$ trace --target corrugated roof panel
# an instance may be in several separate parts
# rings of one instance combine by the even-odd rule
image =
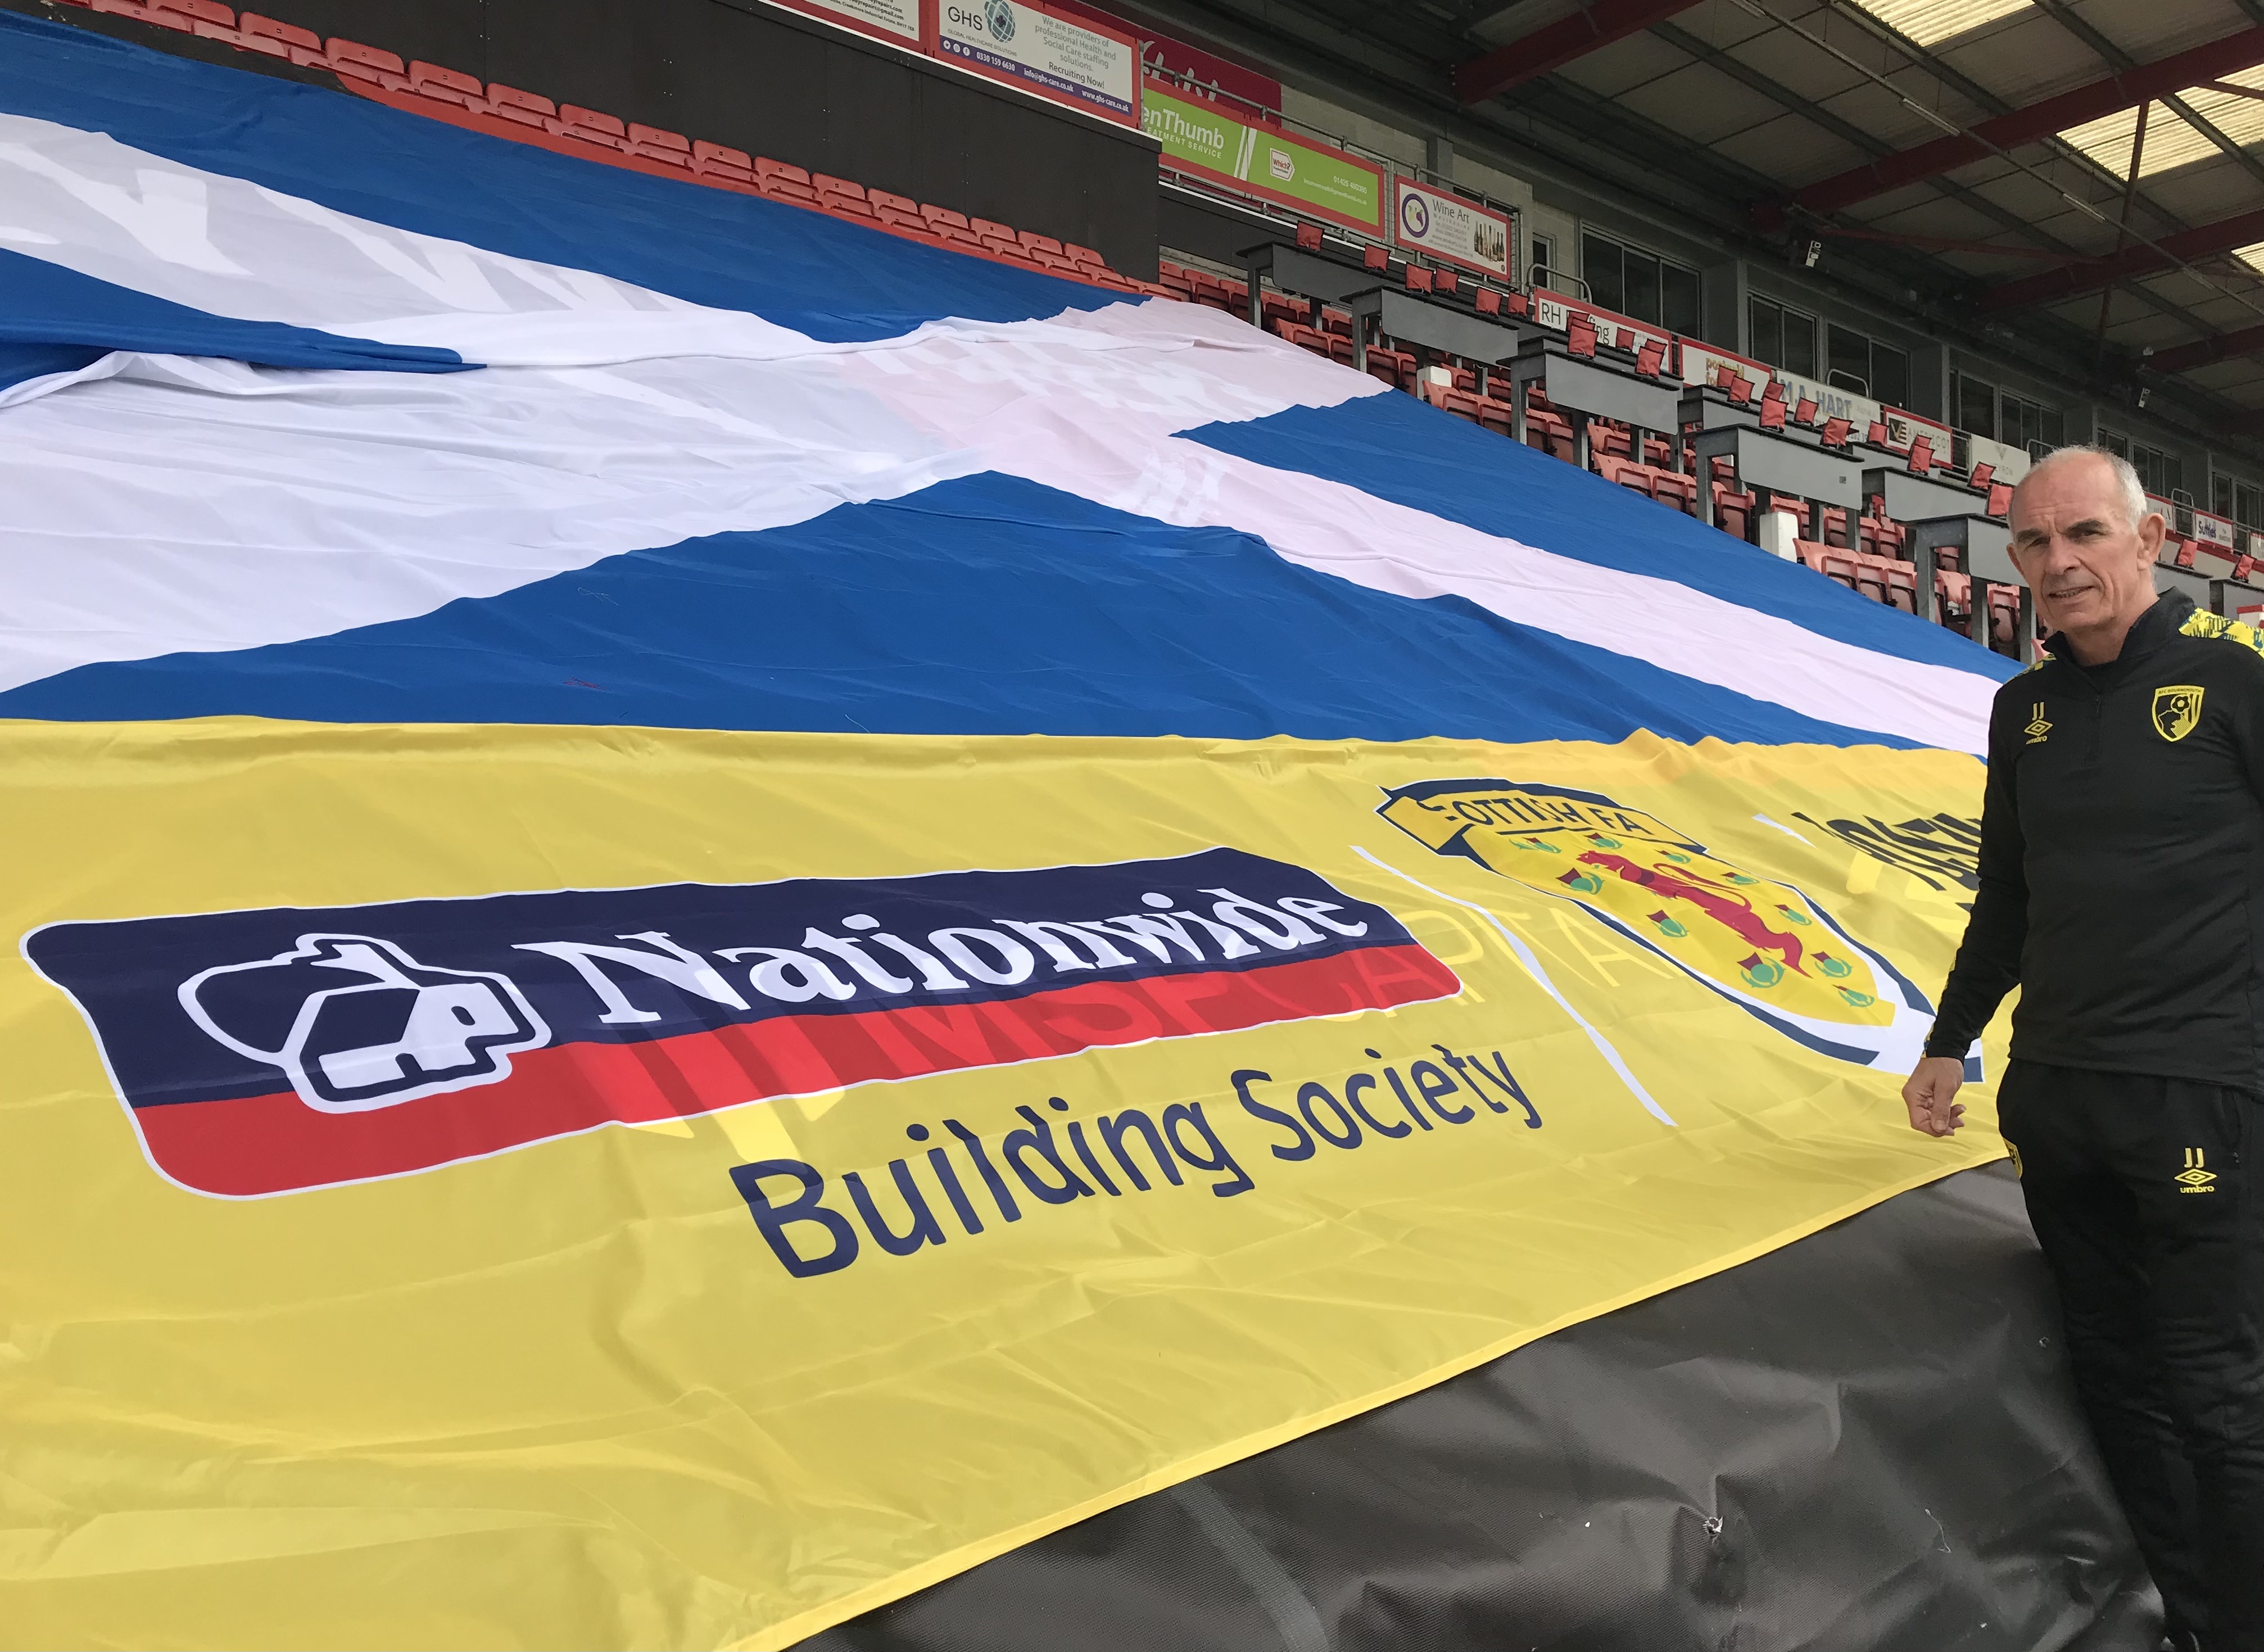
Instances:
[[[2161,104],[2152,105],[2139,176],[2148,177],[2217,156],[2220,152],[2210,140]],[[2181,94],[2195,112],[2243,149],[2264,143],[2264,101],[2227,91],[2195,87]],[[2128,175],[2137,112],[2134,107],[2060,133],[2066,141],[2119,177]],[[2226,82],[2264,92],[2264,66],[2225,76]]]
[[[1862,8],[1923,47],[1970,32],[1998,18],[2028,9],[2031,0],[1868,0]]]

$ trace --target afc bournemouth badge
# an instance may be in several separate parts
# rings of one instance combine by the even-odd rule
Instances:
[[[2152,713],[2153,723],[2164,739],[2173,743],[2182,739],[2199,724],[2204,690],[2195,685],[2170,685],[2159,688],[2154,692]]]

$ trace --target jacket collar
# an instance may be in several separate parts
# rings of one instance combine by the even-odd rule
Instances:
[[[2159,594],[2155,603],[2133,624],[2115,660],[2094,669],[2101,670],[2137,662],[2167,644],[2194,610],[2193,599],[2182,591],[2172,591]],[[2085,670],[2061,633],[2053,633],[2043,640],[2044,649],[2054,658]]]

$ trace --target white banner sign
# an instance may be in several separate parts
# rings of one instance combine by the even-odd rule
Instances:
[[[1974,466],[1987,464],[1993,467],[1992,482],[2015,484],[2025,477],[2032,463],[2025,448],[1976,436],[1968,438],[1970,461]]]
[[[2237,555],[2238,540],[2234,525],[2230,520],[2196,509],[2193,513],[2194,539],[2202,544],[2214,549],[2220,549],[2228,556]]]
[[[1637,354],[1648,344],[1655,343],[1671,349],[1672,335],[1665,330],[1601,310],[1583,302],[1543,292],[1535,294],[1535,319],[1542,325],[1559,330],[1566,329],[1568,315],[1575,311],[1588,316],[1597,328],[1600,344]]]
[[[1135,43],[1019,0],[946,0],[938,7],[937,53],[942,57],[1055,101],[1070,104],[1125,124],[1137,124],[1138,58]]]
[[[922,44],[920,0],[772,0],[773,4],[863,33],[897,41],[916,51]]]
[[[1940,422],[1888,406],[1877,401],[1686,340],[1682,346],[1682,378],[1687,384],[1718,383],[1717,370],[1724,368],[1753,381],[1756,398],[1772,378],[1782,385],[1789,415],[1805,399],[1816,402],[1818,423],[1837,417],[1848,419],[1854,438],[1862,440],[1873,422],[1884,425],[1888,444],[1903,448],[1919,436],[1927,437],[1938,464],[1948,464],[1952,460],[1952,432]]]
[[[1402,178],[1397,178],[1393,235],[1398,245],[1507,280],[1512,270],[1512,230],[1509,218],[1459,197]]]

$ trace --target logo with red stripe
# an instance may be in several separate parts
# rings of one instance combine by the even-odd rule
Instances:
[[[83,1012],[155,1167],[185,1188],[223,1197],[257,1197],[423,1171],[615,1123],[655,1123],[773,1098],[1449,997],[1461,982],[1383,908],[1351,897],[1306,869],[1223,847],[1171,859],[894,878],[523,893],[326,909],[283,909],[47,925],[25,937],[25,956]]]

